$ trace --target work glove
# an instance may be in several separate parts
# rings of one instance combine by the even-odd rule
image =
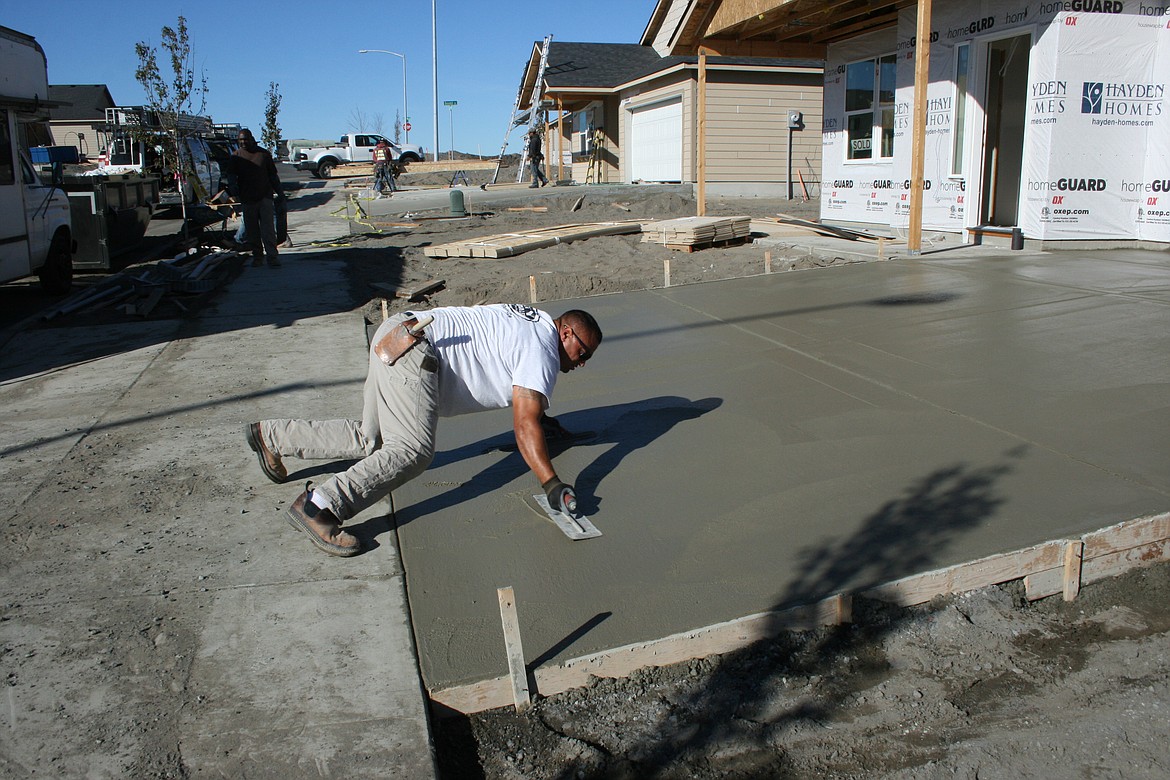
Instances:
[[[555,476],[541,485],[545,492],[550,506],[554,511],[560,511],[570,515],[575,515],[577,510],[577,500],[575,492],[572,487]]]

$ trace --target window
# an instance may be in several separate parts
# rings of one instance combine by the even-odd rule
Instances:
[[[849,64],[846,70],[846,85],[845,108],[848,139],[847,160],[891,159],[893,155],[896,76],[896,55],[888,55],[880,58],[866,60]]]
[[[955,177],[964,176],[965,126],[967,97],[968,93],[969,58],[970,45],[965,43],[955,47],[955,74],[954,117],[952,137],[952,148],[951,175]]]

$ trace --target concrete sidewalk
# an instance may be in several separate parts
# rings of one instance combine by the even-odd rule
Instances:
[[[172,723],[168,750],[193,777],[267,777],[423,778],[435,775],[426,701],[419,680],[400,562],[384,504],[355,519],[354,530],[372,550],[345,564],[319,553],[285,521],[284,512],[308,479],[323,479],[329,463],[278,486],[264,479],[241,433],[246,422],[275,416],[359,417],[366,353],[365,334],[338,263],[309,243],[347,234],[346,222],[328,217],[331,203],[289,219],[297,247],[282,253],[282,268],[246,267],[193,322],[155,321],[106,327],[29,330],[13,336],[3,357],[0,501],[12,509],[0,582],[6,601],[0,635],[10,687],[0,739],[0,774],[36,767],[54,750],[56,776],[155,776],[161,769],[130,763],[143,749],[148,724]],[[62,571],[77,574],[49,594],[40,583],[60,581]],[[21,646],[37,648],[19,659],[6,653]],[[78,743],[82,733],[105,737]],[[108,656],[93,656],[108,641]]]

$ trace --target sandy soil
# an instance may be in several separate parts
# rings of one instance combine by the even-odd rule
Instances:
[[[438,724],[438,753],[443,778],[813,778],[1164,778],[1170,775],[1170,566],[1162,565],[1086,587],[1076,601],[1066,604],[1058,597],[1027,605],[1015,583],[946,599],[921,608],[899,609],[878,603],[856,604],[853,626],[786,635],[733,654],[651,670],[540,700],[524,715],[505,709]]]

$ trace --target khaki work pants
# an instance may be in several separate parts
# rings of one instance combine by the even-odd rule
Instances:
[[[424,340],[388,367],[374,353],[372,347],[391,329],[409,317],[401,313],[383,322],[372,339],[361,422],[345,419],[322,421],[279,419],[260,421],[261,432],[270,449],[279,456],[309,459],[361,459],[350,468],[313,488],[315,497],[325,497],[332,512],[342,521],[351,518],[426,470],[433,459],[438,418],[438,359],[431,344]]]

